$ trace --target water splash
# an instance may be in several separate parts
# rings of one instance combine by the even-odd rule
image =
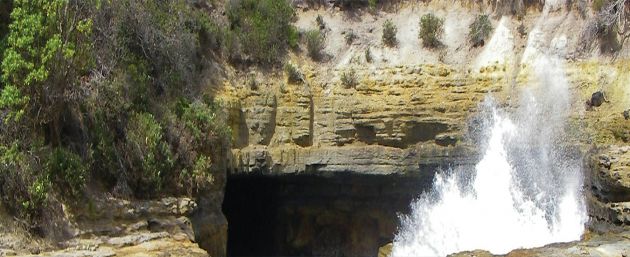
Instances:
[[[560,60],[542,57],[534,62],[536,80],[523,92],[516,110],[510,115],[497,108],[491,101],[487,108],[489,114],[482,126],[486,136],[482,159],[478,162],[471,175],[460,168],[436,175],[433,190],[412,203],[410,215],[401,217],[401,227],[394,240],[393,256],[441,256],[460,251],[480,249],[487,250],[495,254],[504,254],[513,249],[536,247],[551,243],[578,240],[583,232],[586,215],[585,206],[581,192],[582,178],[580,156],[566,146],[564,131],[570,105],[568,86]]]

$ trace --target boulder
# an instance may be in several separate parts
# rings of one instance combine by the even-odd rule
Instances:
[[[605,97],[604,93],[601,91],[597,91],[591,95],[590,104],[590,106],[597,107],[601,106],[606,100]]]
[[[392,252],[393,247],[393,243],[389,243],[379,248],[378,255],[378,257],[390,257]]]

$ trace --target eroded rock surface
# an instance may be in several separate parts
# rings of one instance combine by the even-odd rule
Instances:
[[[544,247],[529,249],[522,249],[514,250],[505,255],[493,255],[486,251],[476,250],[478,251],[470,251],[449,255],[449,257],[490,257],[495,256],[518,257],[524,256],[535,257],[542,257],[559,256],[568,257],[589,256],[612,257],[621,257],[630,255],[630,244],[627,243],[630,239],[630,232],[626,231],[619,233],[609,233],[598,235],[593,235],[591,238],[576,242],[552,244]]]
[[[590,207],[589,214],[596,220],[621,225],[630,225],[630,146],[610,146],[592,157],[590,163],[590,169],[591,174],[589,183],[593,194],[589,198]]]
[[[200,257],[209,255],[204,249],[200,248],[196,241],[193,225],[188,217],[198,209],[197,203],[189,198],[182,198],[169,197],[158,200],[146,201],[131,201],[112,198],[105,198],[89,203],[84,211],[71,210],[78,215],[68,217],[69,222],[64,230],[70,235],[70,239],[58,243],[54,246],[48,248],[31,250],[40,253],[34,254],[23,251],[29,249],[9,249],[3,250],[2,255],[48,256],[97,257],[120,256],[188,256]],[[206,224],[211,227],[213,223]]]
[[[504,77],[499,75],[500,70],[489,69],[481,74],[461,74],[444,65],[419,65],[417,66],[356,70],[360,83],[354,88],[346,88],[338,81],[332,82],[313,73],[307,74],[307,83],[298,85],[287,85],[283,83],[271,83],[257,90],[247,88],[229,87],[220,95],[231,107],[229,111],[236,142],[230,167],[231,173],[268,172],[278,174],[308,172],[334,172],[341,171],[388,174],[415,171],[425,163],[447,163],[470,162],[475,156],[462,142],[469,117],[477,108],[488,92],[501,91],[505,83]]]

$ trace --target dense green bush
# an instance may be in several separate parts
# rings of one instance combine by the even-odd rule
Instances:
[[[175,193],[188,188],[177,185],[178,179],[194,165],[194,153],[202,148],[208,148],[209,140],[202,140],[205,136],[216,135],[214,125],[208,123],[198,128],[193,118],[203,112],[190,112],[201,108],[191,108],[188,100],[184,100],[176,116],[171,114],[169,102],[173,99],[188,99],[196,97],[200,76],[210,56],[205,56],[211,51],[224,52],[231,51],[237,42],[236,34],[229,30],[221,29],[201,11],[194,9],[184,1],[130,1],[124,0],[115,5],[105,5],[96,16],[95,23],[102,29],[95,35],[102,44],[97,49],[98,63],[108,70],[106,79],[99,83],[99,94],[89,100],[92,169],[95,175],[101,179],[110,190],[125,195],[132,193],[137,197],[146,198],[165,192]],[[218,145],[225,145],[225,140],[212,141]],[[215,112],[217,108],[208,108],[204,112]],[[229,137],[223,133],[221,137]]]
[[[220,111],[220,106],[207,99],[203,101],[195,101],[191,103],[184,101],[180,101],[177,113],[178,118],[170,130],[171,137],[178,143],[176,169],[182,172],[173,176],[173,180],[178,182],[182,188],[190,193],[198,191],[208,187],[212,181],[212,171],[217,169],[212,165],[212,157],[221,155],[229,145],[229,140],[231,133],[230,129],[226,125],[225,115]]]
[[[308,54],[313,60],[320,60],[322,56],[322,51],[325,47],[325,38],[323,34],[318,30],[317,29],[313,29],[308,31],[307,31],[305,35]]]
[[[163,184],[163,179],[171,169],[173,165],[173,157],[169,146],[164,139],[161,125],[155,119],[150,113],[141,113],[133,112],[126,127],[126,143],[124,149],[129,161],[129,166],[138,171],[125,174],[128,180],[127,183],[134,188],[135,194],[140,197],[145,197],[160,191]]]
[[[468,37],[474,47],[481,46],[485,45],[485,40],[489,37],[492,30],[492,26],[490,21],[489,16],[484,14],[485,15],[478,15],[473,22],[469,27],[469,33]]]
[[[58,147],[53,150],[46,162],[45,167],[47,171],[47,175],[65,194],[70,196],[77,197],[82,193],[86,183],[88,175],[87,167],[85,166],[81,157],[70,151],[61,147]]]
[[[200,38],[211,41],[221,33],[203,13],[195,11],[182,0],[168,1],[144,1],[122,0],[111,4],[103,6],[96,14],[94,24],[101,29],[94,35],[101,44],[96,49],[97,62],[107,69],[128,65],[145,67],[138,67],[138,71],[142,70],[145,74],[135,73],[151,79],[148,93],[161,94],[184,90],[179,86],[195,84],[201,63],[203,54]]]
[[[80,89],[79,84],[79,76],[85,73],[91,66],[90,46],[89,39],[92,21],[83,14],[72,9],[62,12],[66,1],[60,0],[52,1],[19,1],[14,3],[6,48],[4,52],[1,67],[3,80],[5,87],[0,96],[0,107],[8,112],[7,118],[12,118],[16,121],[25,116],[24,124],[25,128],[33,128],[25,123],[50,124],[48,137],[58,145],[59,139],[61,113],[69,105],[77,104],[81,99],[68,97]],[[72,19],[78,21],[76,25],[67,24],[61,21]],[[29,118],[33,112],[37,112],[39,120]],[[55,76],[51,72],[64,74],[64,76]],[[46,17],[46,19],[35,19],[39,16]]]
[[[13,213],[23,218],[29,219],[39,216],[42,207],[46,205],[47,196],[50,190],[50,184],[47,177],[42,171],[31,152],[21,149],[21,145],[16,142],[15,143],[0,146],[0,197],[2,198],[3,206]]]
[[[184,108],[181,116],[185,125],[192,133],[197,144],[197,148],[208,147],[217,139],[225,138],[230,135],[230,130],[224,125],[225,121],[217,114],[219,111],[219,106],[215,104],[211,104],[201,101],[195,101]]]
[[[289,44],[290,36],[292,32],[290,22],[295,12],[287,0],[233,0],[228,3],[227,14],[231,28],[235,30],[243,51],[255,61],[261,63],[275,63],[280,61],[284,55]]]
[[[198,192],[214,182],[214,177],[211,172],[213,163],[210,157],[205,155],[200,155],[196,160],[193,166],[189,169],[184,169],[179,177],[179,181],[188,191],[190,195],[194,192]]]
[[[389,46],[393,46],[396,45],[397,41],[396,36],[397,32],[397,28],[390,19],[389,19],[384,22],[383,27],[382,41],[385,45]]]
[[[221,28],[201,9],[185,0],[161,1],[99,1],[98,6],[91,1],[50,0],[46,1],[0,1],[0,39],[8,29],[4,54],[0,67],[2,76],[0,90],[0,196],[5,207],[20,218],[26,218],[33,227],[46,223],[33,220],[44,217],[43,213],[60,207],[60,202],[76,203],[76,197],[87,191],[103,189],[118,196],[118,188],[129,189],[120,191],[124,196],[146,198],[167,194],[182,194],[194,186],[180,183],[185,178],[195,179],[195,189],[201,189],[212,182],[213,157],[225,155],[230,133],[220,109],[209,99],[200,100],[204,76],[211,76],[208,68],[220,53],[241,39],[235,31]],[[10,24],[5,28],[5,3],[13,3]],[[174,99],[185,99],[179,108],[173,108]],[[293,31],[293,38],[297,46],[297,31]],[[92,188],[84,187],[88,183],[99,186]]]
[[[50,1],[1,1],[0,9],[4,18],[7,3],[11,4],[11,22],[8,26],[0,25],[3,34],[4,49],[1,64],[2,83],[0,95],[0,111],[2,118],[0,129],[0,177],[2,202],[14,215],[30,220],[39,217],[47,203],[52,191],[74,194],[78,193],[83,185],[84,169],[79,165],[83,160],[76,155],[63,155],[69,158],[54,158],[60,156],[59,148],[70,145],[69,138],[77,138],[75,133],[81,130],[77,124],[69,125],[69,121],[75,121],[76,116],[85,100],[80,78],[88,74],[90,69],[94,67],[90,39],[92,32],[92,20],[90,14],[79,10],[91,9],[85,2],[71,2],[60,0]],[[67,184],[50,185],[60,181]],[[67,161],[56,165],[53,161]],[[73,170],[63,169],[68,164]]]
[[[422,41],[423,46],[433,48],[437,47],[441,45],[440,39],[443,33],[443,26],[444,20],[438,17],[431,13],[423,15],[420,19],[420,24],[419,37]]]

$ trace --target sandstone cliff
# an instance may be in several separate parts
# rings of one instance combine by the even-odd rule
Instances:
[[[384,178],[401,176],[403,180],[414,180],[418,188],[429,188],[434,172],[451,167],[474,165],[478,157],[475,149],[478,117],[484,100],[490,97],[508,110],[514,106],[522,88],[542,89],[545,81],[535,81],[536,60],[544,55],[561,61],[571,89],[571,116],[567,142],[585,155],[585,175],[590,215],[593,221],[587,228],[598,233],[591,241],[513,253],[513,255],[569,255],[578,247],[583,253],[598,254],[599,248],[589,246],[594,243],[615,253],[625,252],[626,233],[606,235],[611,231],[625,230],[628,223],[628,180],[627,147],[630,122],[623,117],[623,112],[630,107],[628,46],[622,45],[614,55],[595,47],[588,51],[581,49],[581,34],[593,13],[583,16],[577,11],[560,3],[551,3],[529,8],[524,17],[493,15],[492,21],[495,31],[484,47],[474,48],[466,43],[467,26],[477,12],[477,8],[460,3],[434,1],[427,3],[403,3],[389,7],[391,12],[361,13],[356,16],[336,9],[302,9],[296,23],[301,30],[315,26],[315,17],[321,15],[326,23],[327,60],[316,63],[299,54],[292,54],[291,61],[303,75],[304,83],[290,83],[281,71],[272,72],[250,71],[232,73],[235,79],[225,82],[218,95],[226,107],[233,133],[233,147],[229,161],[228,175],[239,178],[274,177],[286,182],[288,189],[278,189],[276,196],[289,202],[280,213],[288,220],[293,214],[303,219],[284,225],[291,231],[282,242],[269,242],[290,247],[286,252],[305,250],[304,245],[319,244],[318,238],[330,238],[326,244],[339,245],[337,254],[376,252],[375,243],[385,245],[383,231],[390,234],[398,220],[394,212],[405,211],[405,207],[390,205],[395,211],[384,216],[375,209],[357,207],[370,201],[353,197],[355,212],[365,213],[368,218],[343,214],[349,211],[333,204],[314,204],[298,196],[301,192],[292,190],[292,177],[299,176],[336,178],[340,175],[357,176],[367,175]],[[418,16],[431,11],[445,17],[444,49],[438,50],[423,49],[417,39]],[[385,47],[380,43],[381,23],[390,18],[400,28],[396,47]],[[364,242],[354,242],[348,238],[364,227],[345,224],[349,217],[375,226],[379,231],[362,231]],[[606,102],[596,107],[586,105],[592,94],[599,91],[606,94]],[[341,82],[342,74],[355,70],[358,83],[352,88]],[[348,45],[343,37],[349,32],[359,36]],[[335,239],[325,227],[335,227],[336,234],[348,237]],[[343,193],[345,191],[318,185],[322,191]],[[364,56],[368,48],[375,60],[368,61]],[[321,223],[317,217],[336,217]],[[297,184],[310,192],[312,185]],[[406,194],[417,195],[418,191],[409,189]],[[303,206],[291,205],[299,198]],[[479,9],[491,12],[491,8],[486,6]]]

